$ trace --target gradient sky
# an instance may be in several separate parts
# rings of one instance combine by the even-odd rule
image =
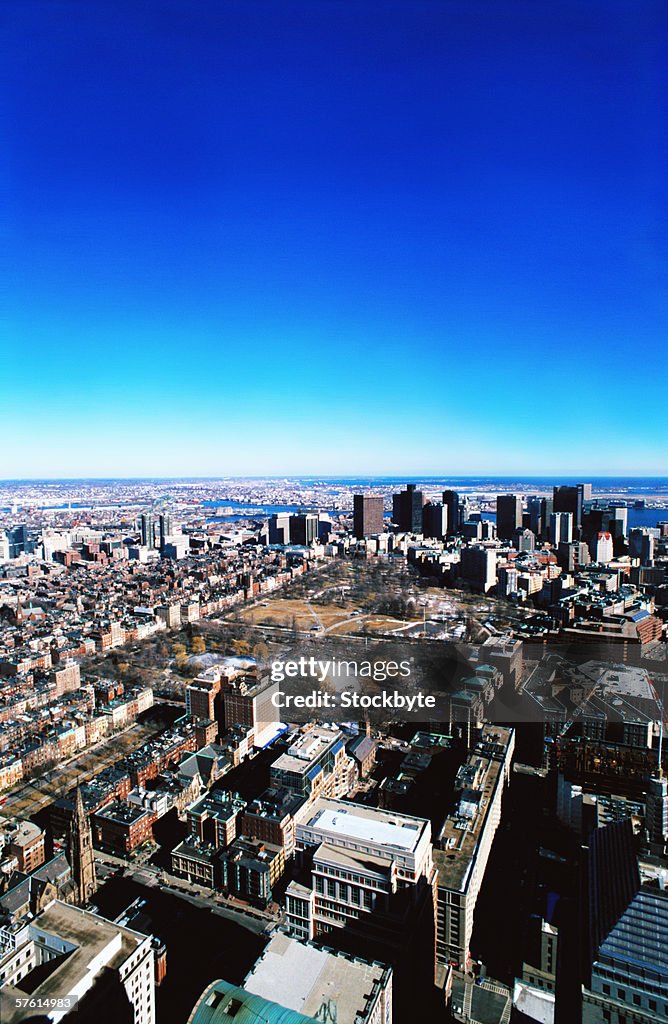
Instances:
[[[520,0],[376,0],[3,0],[1,19],[2,241],[7,244],[0,395],[0,477],[294,473],[666,473],[667,195],[666,123],[668,10],[663,2]]]

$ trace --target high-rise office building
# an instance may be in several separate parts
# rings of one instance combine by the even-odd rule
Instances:
[[[522,527],[522,498],[516,495],[509,494],[496,496],[496,512],[497,534],[501,540],[511,540],[514,536],[517,529]]]
[[[626,505],[611,503],[608,509],[603,516],[602,529],[607,530],[612,533],[615,539],[628,536],[628,508]]]
[[[222,699],[225,728],[230,729],[238,725],[252,731],[254,747],[261,749],[276,736],[279,714],[275,702],[275,698],[279,685],[269,679],[258,683],[248,682],[243,679],[230,681],[222,691]]]
[[[468,967],[476,904],[483,881],[493,841],[501,819],[501,808],[504,789],[509,780],[515,744],[514,729],[488,724],[481,731],[479,738],[465,765],[461,767],[455,780],[457,801],[452,812],[446,819],[434,844],[433,857],[438,873],[438,897],[436,943],[436,960],[441,964],[456,964],[464,968]]]
[[[354,494],[353,499],[353,528],[354,536],[358,539],[375,536],[384,531],[384,500],[382,496],[367,494]]]
[[[548,539],[550,522],[551,516],[553,512],[553,501],[552,497],[547,497],[533,496],[528,499],[527,508],[529,520],[529,527],[535,535],[543,541]]]
[[[269,533],[268,540],[270,545],[288,545],[291,541],[291,516],[287,513],[274,513],[269,520]]]
[[[448,536],[455,536],[459,528],[459,493],[453,490],[444,490],[442,496],[442,501],[444,506],[447,510],[447,522]]]
[[[155,547],[155,521],[152,513],[143,513],[140,518],[141,541],[142,545],[151,548]]]
[[[530,496],[527,501],[527,510],[529,518],[529,527],[536,536],[541,536],[543,529],[543,499],[538,496]]]
[[[535,549],[535,534],[529,529],[518,528],[515,532],[513,543],[514,547],[520,552],[533,552]]]
[[[557,561],[562,570],[570,573],[576,571],[580,568],[589,564],[591,560],[589,549],[586,543],[579,541],[574,541],[570,543],[561,542],[558,547],[557,552]]]
[[[497,595],[504,598],[518,591],[518,569],[507,565],[499,567],[498,572]]]
[[[480,523],[481,530],[480,531],[480,539],[484,541],[487,540],[495,540],[497,537],[497,532],[496,523],[490,520],[482,520]]]
[[[562,485],[554,487],[553,496],[553,512],[572,512],[574,533],[582,527],[585,502],[591,501],[591,484],[585,483],[580,483],[575,485]]]
[[[159,520],[159,545],[161,550],[164,549],[167,538],[172,536],[173,532],[173,519],[170,512],[160,513]]]
[[[446,506],[438,502],[429,502],[423,506],[423,533],[426,538],[433,538],[441,540],[448,534],[448,510]]]
[[[648,565],[654,560],[654,536],[648,529],[635,528],[630,531],[629,538],[629,553],[632,558],[638,558],[642,565]]]
[[[415,484],[408,484],[404,490],[393,496],[393,520],[398,529],[407,532],[422,533],[422,511],[425,499],[422,491],[417,491]]]
[[[561,543],[570,544],[573,538],[573,517],[572,513],[566,512],[554,512],[550,518],[550,542],[557,547]]]
[[[662,854],[668,841],[668,780],[661,772],[651,777],[648,783],[646,802],[646,827],[649,841],[657,852]]]
[[[290,542],[297,545],[308,546],[315,542],[318,538],[318,517],[317,513],[305,513],[294,515],[290,518]]]
[[[594,830],[590,835],[588,865],[588,944],[586,976],[582,990],[582,1024],[653,1024],[668,1018],[668,893],[662,889],[641,885],[630,818]]]
[[[475,589],[485,593],[497,584],[496,568],[497,564],[497,557],[495,549],[477,545],[473,545],[468,547],[462,548],[460,565],[462,578]]]
[[[612,561],[614,554],[614,547],[612,535],[608,532],[598,532],[592,539],[590,546],[592,561],[604,564]]]
[[[29,553],[32,549],[28,536],[28,530],[26,525],[20,525],[7,530],[8,554],[9,559],[14,559],[25,553]]]

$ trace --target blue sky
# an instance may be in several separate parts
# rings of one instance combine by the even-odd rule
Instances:
[[[143,0],[4,0],[1,101],[3,241],[9,243],[2,329],[5,338],[0,410],[0,476],[289,473],[666,473],[666,312],[666,66],[668,11],[661,2],[621,2],[354,0]]]

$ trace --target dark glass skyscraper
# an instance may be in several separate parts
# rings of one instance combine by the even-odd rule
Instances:
[[[451,490],[444,490],[442,496],[443,505],[447,508],[447,530],[448,536],[455,536],[459,530],[459,496],[458,492]]]
[[[513,539],[516,530],[522,528],[522,499],[516,495],[509,494],[507,495],[498,495],[496,501],[496,510],[497,534],[500,539],[505,540],[509,540]]]
[[[290,518],[290,542],[299,545],[307,546],[313,543],[318,537],[318,516],[315,512],[295,515]]]
[[[415,484],[408,484],[405,490],[393,496],[393,520],[398,528],[404,531],[418,533],[422,533],[422,511],[425,501],[423,492],[416,490]]]
[[[574,485],[562,485],[554,487],[553,498],[553,512],[572,512],[574,529],[577,530],[582,526],[583,520],[584,502],[591,500],[591,484],[581,483]]]
[[[173,522],[171,513],[166,512],[159,515],[159,533],[160,545],[161,551],[164,547],[166,542],[166,538],[173,534]]]
[[[588,943],[585,984],[582,989],[582,1024],[648,1024],[665,1020],[668,1016],[668,895],[663,888],[641,884],[631,823],[628,819],[593,831],[590,838],[588,868]]]
[[[155,546],[155,521],[153,515],[150,513],[145,513],[140,516],[141,539],[142,545],[152,548]]]

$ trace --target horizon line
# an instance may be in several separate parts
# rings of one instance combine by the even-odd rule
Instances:
[[[398,472],[391,474],[338,474],[292,473],[185,475],[150,475],[66,476],[0,477],[0,484],[19,483],[109,482],[120,481],[150,482],[157,481],[207,481],[244,480],[326,480],[337,481],[382,480],[395,481],[399,479],[414,480],[441,480],[455,479],[478,480],[483,479],[500,480],[513,478],[523,480],[568,480],[577,478],[582,482],[590,482],[586,478],[593,480],[639,480],[668,481],[668,475],[632,475],[621,472],[590,475],[585,472],[543,474],[515,472],[507,473],[450,473],[414,474]]]

